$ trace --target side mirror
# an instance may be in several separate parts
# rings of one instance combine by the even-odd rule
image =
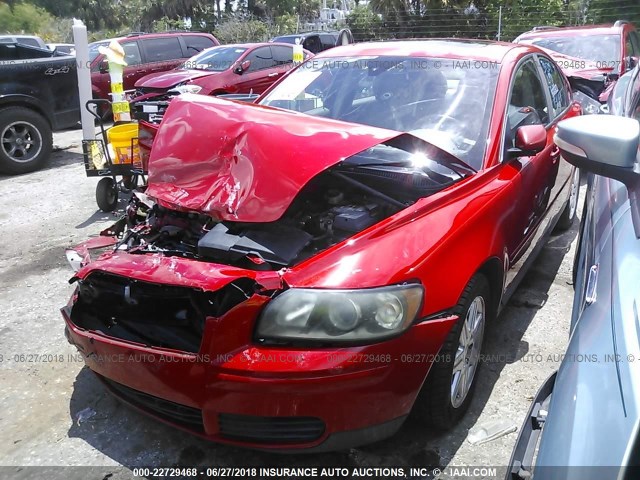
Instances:
[[[570,163],[585,171],[604,176],[624,183],[628,190],[631,207],[631,213],[636,237],[640,239],[640,203],[638,199],[640,195],[640,169],[638,163],[638,150],[640,143],[640,125],[637,120],[625,117],[604,115],[586,115],[572,118],[559,122],[555,137],[555,143],[559,148],[563,157]]]
[[[247,70],[248,70],[251,64],[250,60],[245,60],[234,69],[234,73],[241,75],[242,74]]]
[[[536,124],[532,125],[525,125],[520,127],[516,130],[515,141],[515,147],[507,150],[509,158],[515,158],[525,156],[532,156],[542,151],[546,147],[547,141],[547,132],[545,128],[542,124]]]
[[[99,72],[105,74],[103,73],[108,73],[109,69],[109,67],[107,59],[104,59],[100,62],[99,67]]]

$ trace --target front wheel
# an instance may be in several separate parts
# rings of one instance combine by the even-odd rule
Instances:
[[[52,130],[47,120],[40,114],[30,109],[22,107],[7,107],[0,110],[0,171],[10,174],[22,174],[41,168],[48,158],[52,149]]]
[[[419,420],[439,429],[451,429],[468,409],[475,388],[486,323],[491,311],[489,285],[485,275],[477,274],[468,283],[454,311],[459,316],[459,320],[450,332],[441,349],[436,363],[434,363],[414,405],[413,414]]]

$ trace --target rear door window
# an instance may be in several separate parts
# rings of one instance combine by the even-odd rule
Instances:
[[[640,121],[640,75],[638,74],[640,71],[636,69],[632,74],[631,83],[627,90],[630,99],[627,110],[627,115],[635,119]]]
[[[632,55],[636,57],[640,56],[640,36],[637,31],[633,30],[629,34],[630,41],[632,45],[634,52],[636,52]]]
[[[186,49],[184,56],[185,58],[189,58],[206,49],[215,46],[213,40],[208,37],[200,35],[184,35],[182,37],[185,43]]]
[[[550,93],[552,112],[551,111],[552,118],[555,118],[563,112],[570,105],[570,101],[566,84],[562,75],[556,66],[546,58],[540,56],[539,61]]]
[[[25,37],[17,37],[18,43],[41,48],[41,46],[37,40],[33,38]]]
[[[293,62],[293,47],[275,45],[270,47],[274,61],[276,65],[283,65],[288,64]]]
[[[329,34],[321,34],[320,36],[322,44],[324,49],[333,48],[336,44],[336,39],[333,35]]]
[[[311,35],[306,38],[303,43],[303,47],[313,53],[318,53],[323,50],[322,44],[318,35]]]
[[[183,58],[183,54],[178,37],[176,35],[171,37],[165,37],[143,40],[142,41],[145,52],[146,62],[151,63],[173,60]]]
[[[123,48],[125,55],[125,59],[127,66],[131,66],[141,64],[142,62],[139,46],[137,41],[133,41],[129,42],[123,42],[121,45]]]
[[[267,46],[258,48],[247,55],[244,60],[249,60],[250,64],[248,72],[252,72],[265,69],[274,67],[276,64],[271,51],[271,47]]]
[[[631,34],[628,34],[625,39],[625,56],[630,57],[628,56],[634,57],[638,55],[636,48],[635,42],[632,41],[632,39]]]

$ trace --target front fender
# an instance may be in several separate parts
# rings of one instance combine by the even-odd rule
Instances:
[[[44,116],[51,126],[53,125],[52,110],[51,106],[43,102],[37,98],[31,95],[22,93],[12,93],[10,94],[0,94],[0,108],[8,106],[24,106],[36,110]]]
[[[418,280],[424,285],[426,293],[422,317],[447,310],[456,305],[463,290],[471,278],[491,258],[503,259],[505,246],[504,231],[509,228],[508,213],[515,200],[514,184],[502,180],[490,170],[480,173],[436,194],[420,200],[413,205],[345,241],[286,271],[283,276],[288,285],[296,287],[325,288],[367,288]],[[503,289],[502,281],[492,288]]]

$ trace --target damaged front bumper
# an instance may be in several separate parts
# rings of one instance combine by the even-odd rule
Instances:
[[[292,345],[260,345],[254,338],[255,320],[270,298],[265,292],[282,286],[277,272],[254,272],[212,264],[162,256],[116,253],[89,265],[77,274],[82,282],[68,306],[62,309],[68,339],[83,355],[86,363],[115,395],[140,410],[162,421],[210,440],[253,448],[283,451],[324,451],[344,449],[384,438],[396,432],[410,411],[419,390],[445,338],[458,317],[452,316],[417,323],[401,336],[384,342],[364,346],[312,348]],[[100,314],[101,305],[96,305],[96,313],[78,301],[80,289],[88,287],[94,277],[103,282],[112,276],[121,293],[121,303],[131,302],[126,312],[142,312],[147,318],[108,319]],[[256,275],[251,279],[262,291],[233,301],[203,316],[199,340],[197,329],[185,333],[183,324],[167,321],[168,310],[174,309],[173,317],[180,319],[205,310],[198,295],[215,295],[204,300],[216,303],[216,295],[228,288],[234,289],[241,275]],[[128,295],[116,278],[134,282],[138,296]],[[196,307],[182,315],[189,302]],[[172,307],[166,299],[179,303]]]

